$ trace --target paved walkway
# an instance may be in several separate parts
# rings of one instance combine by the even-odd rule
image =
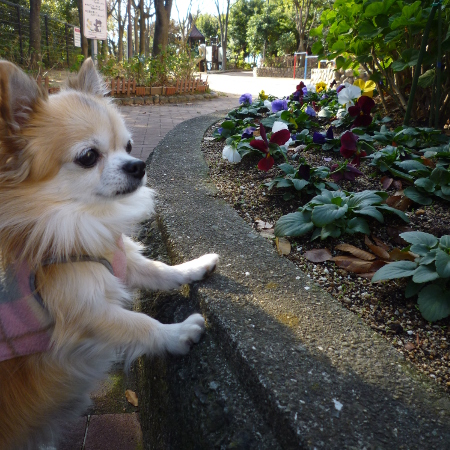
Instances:
[[[266,94],[270,94],[280,98],[292,94],[301,80],[299,79],[267,77],[253,77],[253,72],[226,72],[224,73],[218,73],[208,74],[208,83],[212,91],[236,94],[251,93],[255,98],[262,89]],[[303,80],[308,82],[311,80]]]
[[[132,155],[145,161],[156,146],[164,137],[171,130],[180,123],[186,120],[215,112],[224,110],[228,111],[239,105],[237,95],[231,95],[227,97],[220,97],[216,99],[182,104],[150,105],[144,105],[122,106],[120,109],[133,136],[133,146]]]

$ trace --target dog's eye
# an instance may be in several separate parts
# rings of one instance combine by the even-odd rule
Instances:
[[[100,155],[96,149],[88,149],[82,153],[75,161],[77,163],[83,167],[85,168],[89,168],[93,167],[96,163]]]
[[[126,146],[126,151],[129,155],[130,154],[132,150],[132,146],[131,141],[128,141],[127,145]]]

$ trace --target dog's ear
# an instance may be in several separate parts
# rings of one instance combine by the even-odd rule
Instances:
[[[106,86],[102,78],[99,74],[95,68],[94,63],[91,58],[87,58],[83,63],[77,77],[69,80],[68,84],[70,88],[78,90],[83,92],[92,94],[98,96],[103,97],[107,92]]]
[[[27,122],[34,107],[40,99],[44,99],[48,96],[37,84],[37,83],[16,66],[10,62],[4,61],[0,61],[0,118],[2,122],[2,132],[7,135],[15,132],[21,128]]]

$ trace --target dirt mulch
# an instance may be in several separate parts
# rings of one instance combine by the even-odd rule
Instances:
[[[312,249],[328,248],[333,256],[346,254],[334,248],[339,244],[347,243],[369,252],[364,242],[364,235],[344,235],[337,239],[331,238],[311,242],[309,235],[290,239],[291,251],[287,257],[303,270],[312,283],[319,285],[365,321],[367,325],[384,337],[423,373],[436,381],[450,394],[450,317],[431,324],[423,319],[418,309],[415,298],[405,299],[404,294],[405,280],[394,280],[373,284],[367,279],[339,268],[331,261],[316,264],[305,258],[305,252]],[[261,221],[273,225],[282,215],[295,211],[312,197],[300,196],[288,201],[283,200],[284,189],[269,190],[264,184],[283,173],[275,166],[267,173],[258,170],[256,164],[260,158],[248,155],[236,166],[222,159],[223,142],[212,141],[212,134],[217,125],[208,130],[202,145],[202,150],[210,171],[210,176],[219,190],[218,195],[234,207],[243,219],[275,244],[271,229],[261,229]],[[403,248],[397,234],[407,229],[428,232],[439,237],[450,232],[450,212],[447,203],[435,200],[432,206],[410,209],[407,213],[410,219],[409,225],[389,214],[385,215],[386,222],[383,226],[375,221],[371,222],[371,239],[376,238],[391,247]],[[344,189],[355,192],[367,189],[382,190],[379,173],[363,161],[359,169],[365,174],[352,182],[345,181],[337,183]],[[342,160],[338,153],[326,152],[311,149],[300,154],[313,166],[329,166]],[[396,188],[392,187],[388,192],[392,195]],[[290,163],[296,165],[295,161],[290,158]]]

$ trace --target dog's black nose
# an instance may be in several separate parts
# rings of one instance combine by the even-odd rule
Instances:
[[[124,172],[128,174],[137,179],[142,179],[145,174],[145,164],[144,162],[139,160],[134,160],[136,161],[131,161],[124,164],[122,168]]]

